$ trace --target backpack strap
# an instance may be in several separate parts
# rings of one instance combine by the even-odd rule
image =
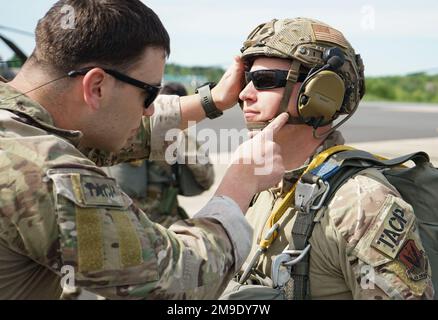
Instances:
[[[417,166],[430,161],[427,153],[423,152],[418,152],[390,159],[386,159],[361,150],[353,150],[338,153],[332,156],[329,160],[331,162],[330,166],[338,166],[337,170],[333,170],[331,175],[322,176],[330,184],[330,190],[326,196],[325,203],[329,202],[337,191],[346,181],[360,172],[368,168],[373,168],[382,169],[400,166],[409,161],[413,161]],[[320,170],[324,171],[324,164],[317,168],[314,170],[316,171]]]
[[[390,167],[399,166],[406,162],[411,160],[417,165],[428,161],[429,163],[430,159],[427,153],[421,151],[398,157],[391,159],[387,159],[380,156],[375,155],[365,151],[359,150],[349,150],[334,154],[328,161],[330,161],[335,164],[339,166],[343,166],[348,164],[343,163],[348,160],[361,161],[368,162],[369,165],[375,166]]]
[[[361,150],[349,150],[336,153],[330,156],[326,161],[316,168],[302,176],[296,187],[295,196],[295,206],[298,211],[291,233],[291,240],[288,251],[293,252],[298,252],[308,251],[310,247],[309,241],[315,224],[315,216],[317,212],[324,205],[328,203],[340,187],[349,179],[360,172],[371,167],[384,169],[390,167],[399,166],[410,160],[414,161],[416,165],[429,161],[429,156],[423,152],[419,152],[391,159],[386,159]],[[310,256],[307,254],[291,266],[291,281],[288,281],[285,286],[285,294],[287,298],[298,300],[310,299],[309,266]],[[317,201],[318,205],[314,205]]]

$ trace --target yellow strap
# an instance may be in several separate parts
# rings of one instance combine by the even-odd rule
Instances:
[[[286,211],[290,206],[294,197],[296,187],[299,180],[298,180],[291,189],[286,195],[277,209],[271,213],[265,225],[264,230],[268,230],[283,216]],[[343,151],[354,150],[354,148],[349,146],[343,145],[338,145],[330,148],[318,154],[311,162],[303,173],[301,177],[308,172],[314,169],[319,166],[327,160],[327,158],[331,156],[336,153]],[[259,244],[263,249],[267,249],[273,241],[274,241],[278,234],[277,232],[274,232],[272,236],[267,240],[262,238]]]

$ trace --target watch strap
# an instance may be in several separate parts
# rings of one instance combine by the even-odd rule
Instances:
[[[201,103],[207,117],[211,119],[214,119],[221,116],[223,112],[217,108],[212,98],[210,86],[208,84],[206,85],[201,87],[197,89],[198,94],[200,95]]]

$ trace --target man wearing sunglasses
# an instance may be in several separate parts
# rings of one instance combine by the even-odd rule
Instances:
[[[162,160],[165,150],[164,135],[168,129],[178,127],[184,128],[188,121],[205,119],[203,104],[216,108],[223,110],[236,103],[244,68],[238,58],[214,90],[187,97],[162,97],[156,101],[158,116],[150,118],[154,111],[154,102],[160,88],[166,58],[170,51],[168,34],[155,13],[138,0],[63,0],[56,3],[38,23],[36,30],[36,48],[14,80],[0,85],[0,299],[58,299],[62,291],[61,284],[83,287],[103,297],[119,299],[216,298],[227,282],[240,267],[249,252],[252,231],[243,215],[253,194],[275,184],[282,175],[283,167],[278,147],[271,138],[287,120],[287,114],[282,115],[261,135],[246,143],[241,147],[212,200],[191,219],[177,222],[168,229],[152,222],[146,216],[97,165],[111,165],[118,162],[155,157]],[[253,154],[264,154],[273,167],[272,175],[254,176],[255,160],[244,166],[243,160],[253,160]],[[65,8],[74,12],[73,26],[65,26]]]
[[[341,115],[352,116],[364,93],[364,67],[361,59],[339,31],[322,22],[305,18],[271,20],[260,25],[249,35],[242,48],[242,56],[247,68],[245,75],[246,85],[240,94],[244,115],[249,129],[263,128],[281,112],[287,111],[291,116],[275,138],[280,145],[286,169],[284,178],[278,186],[256,195],[247,213],[247,217],[254,229],[253,248],[244,266],[227,288],[223,299],[427,299],[433,298],[430,267],[415,224],[404,223],[415,219],[412,207],[405,202],[395,188],[375,169],[368,169],[349,179],[334,192],[328,203],[324,199],[330,190],[327,184],[321,184],[320,173],[329,174],[330,163],[323,167],[314,166],[328,149],[333,150],[345,144],[341,133],[335,130],[339,125],[332,127],[333,121]],[[392,226],[403,233],[394,244],[391,240],[396,233]],[[417,261],[418,268],[413,275],[409,259]],[[404,217],[400,224],[394,224],[400,211]]]

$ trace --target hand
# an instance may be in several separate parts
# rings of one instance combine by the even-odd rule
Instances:
[[[274,137],[279,130],[284,126],[288,119],[289,115],[287,113],[283,113],[276,118],[263,130],[251,139],[243,143],[234,153],[232,163],[226,173],[215,195],[227,195],[238,203],[244,213],[245,212],[251,199],[255,194],[275,185],[280,181],[284,174],[285,169],[282,158],[280,146],[274,142]]]
[[[241,145],[239,147],[235,152],[233,158],[232,163],[241,166],[250,164],[252,168],[246,168],[253,172],[250,177],[254,179],[253,184],[254,182],[255,193],[260,192],[278,183],[281,179],[285,170],[282,159],[280,146],[274,142],[274,137],[279,130],[285,125],[289,116],[287,113],[283,113],[275,118],[268,126]]]
[[[239,94],[243,88],[244,65],[242,59],[238,56],[236,56],[233,63],[224,74],[218,84],[213,88],[211,92],[213,100],[216,106],[221,110],[225,110],[233,106],[237,103]]]

